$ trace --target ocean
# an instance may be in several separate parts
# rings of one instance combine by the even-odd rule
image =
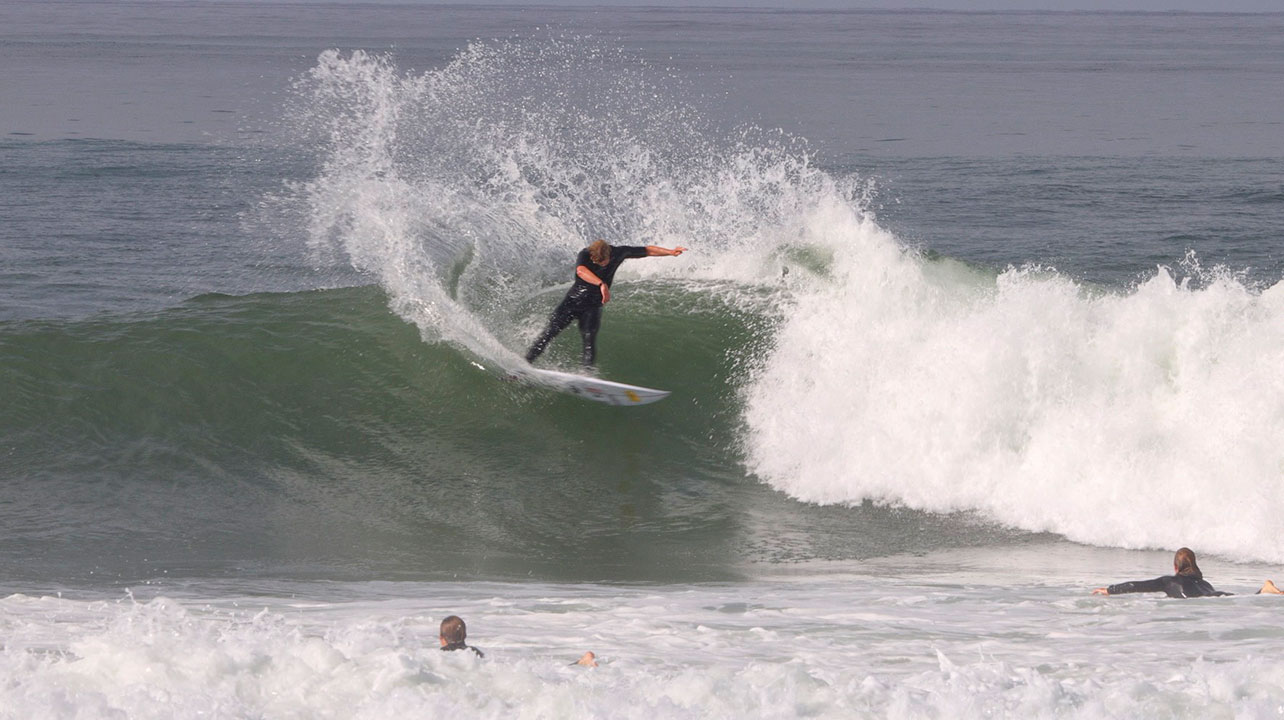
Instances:
[[[1284,14],[979,13],[240,2],[2,2],[0,17],[0,718],[209,718],[1278,717],[1284,714],[1284,600],[1254,591],[1284,575]],[[673,391],[661,404],[619,409],[505,381],[570,282],[575,252],[599,236],[615,243],[689,247],[683,256],[629,260],[618,273],[597,346],[602,377]],[[1206,578],[1232,598],[1096,597],[1093,587],[1166,574],[1178,547],[1194,548]],[[438,651],[438,623],[459,614],[485,657]],[[580,343],[570,328],[539,363],[574,371]],[[572,664],[591,649],[599,667]]]

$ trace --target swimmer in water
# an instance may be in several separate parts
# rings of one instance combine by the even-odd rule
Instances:
[[[439,639],[442,651],[471,650],[479,657],[484,657],[483,653],[477,648],[465,644],[466,634],[466,625],[460,617],[452,615],[445,618],[441,623],[439,633]]]

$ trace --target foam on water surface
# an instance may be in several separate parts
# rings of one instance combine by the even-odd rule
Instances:
[[[1257,596],[1181,601],[1152,596],[1094,598],[1080,573],[1135,564],[1138,556],[1054,546],[1004,553],[954,553],[886,561],[887,566],[835,572],[816,569],[734,585],[651,586],[549,585],[537,583],[294,585],[266,595],[238,596],[221,587],[212,600],[198,588],[174,588],[167,595],[90,601],[15,595],[0,600],[6,641],[0,660],[6,675],[23,679],[0,687],[0,700],[10,717],[331,717],[382,718],[410,715],[492,717],[953,717],[987,715],[1034,717],[1204,717],[1233,711],[1240,717],[1272,717],[1284,703],[1284,672],[1275,661],[1280,598]],[[469,642],[485,650],[486,658],[438,650],[437,625],[446,614],[459,614],[469,623]],[[1211,565],[1226,587],[1238,589],[1261,569]],[[1028,566],[1051,560],[1060,566],[1032,582]],[[593,669],[571,665],[585,650],[594,650],[601,664]]]

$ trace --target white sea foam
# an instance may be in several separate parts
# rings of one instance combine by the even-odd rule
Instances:
[[[1275,716],[1284,701],[1284,672],[1275,661],[1280,599],[1261,596],[1185,601],[1148,597],[1096,598],[1069,578],[1041,576],[1037,584],[998,565],[982,573],[915,573],[913,580],[848,574],[710,586],[627,588],[517,584],[359,585],[337,590],[360,601],[325,600],[334,588],[313,588],[301,596],[234,597],[220,589],[217,600],[166,597],[90,602],[16,595],[0,600],[5,645],[0,657],[0,718],[114,718],[274,717],[285,718],[500,717],[508,718],[999,717]],[[437,624],[451,612],[469,622],[469,641],[486,651],[486,658],[437,650]],[[941,564],[1007,562],[1008,553],[992,558],[937,558]],[[569,665],[589,648],[602,660],[595,670]]]

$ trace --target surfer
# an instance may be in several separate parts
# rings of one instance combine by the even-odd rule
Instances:
[[[452,615],[445,618],[440,624],[439,639],[442,651],[453,651],[466,649],[471,650],[479,657],[484,657],[483,653],[477,648],[465,644],[466,634],[466,626],[461,617]]]
[[[626,259],[659,256],[679,256],[687,249],[680,246],[670,249],[654,245],[642,246],[613,246],[599,239],[580,251],[576,259],[575,278],[572,286],[550,317],[548,325],[526,353],[526,360],[531,363],[542,354],[550,342],[573,321],[577,321],[583,342],[582,360],[584,365],[591,368],[595,364],[596,351],[595,342],[601,319],[602,308],[610,299],[610,285],[617,269]]]
[[[1176,553],[1174,559],[1174,575],[1164,576],[1151,580],[1131,581],[1093,589],[1092,594],[1109,595],[1144,592],[1164,592],[1168,597],[1181,598],[1231,595],[1228,593],[1215,590],[1203,577],[1197,565],[1194,552],[1188,548],[1182,547]]]

